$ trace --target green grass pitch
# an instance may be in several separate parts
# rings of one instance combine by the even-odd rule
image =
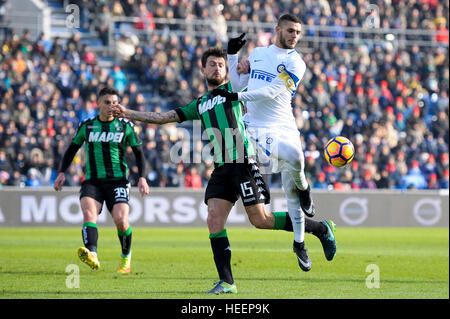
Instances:
[[[210,296],[203,293],[211,288],[217,276],[206,228],[133,228],[133,245],[132,274],[120,275],[115,272],[119,260],[120,248],[116,229],[99,227],[99,257],[102,268],[95,272],[78,260],[75,250],[82,245],[80,228],[1,228],[0,233],[0,299],[64,298],[189,299],[209,298],[214,299],[232,298],[247,299],[377,299],[420,299],[424,298],[449,299],[449,228],[361,228],[337,227],[336,234],[338,249],[334,260],[330,262],[325,259],[319,239],[306,233],[306,246],[313,263],[311,272],[305,273],[300,270],[291,247],[293,235],[287,232],[234,227],[228,226],[227,230],[231,245],[233,274],[239,291],[237,295]],[[79,288],[67,286],[69,276],[75,274],[70,270],[71,264],[79,267]],[[379,272],[379,288],[367,288],[366,281],[369,276],[377,276],[370,265],[377,265]]]

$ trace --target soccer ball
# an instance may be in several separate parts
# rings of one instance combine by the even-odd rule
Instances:
[[[342,167],[348,164],[353,160],[355,151],[353,145],[350,140],[345,137],[341,136],[336,136],[329,140],[326,144],[324,148],[324,155],[327,162],[332,165],[336,167]]]

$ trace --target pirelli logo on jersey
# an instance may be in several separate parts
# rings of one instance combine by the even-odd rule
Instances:
[[[251,78],[254,79],[262,80],[268,82],[272,82],[272,80],[277,76],[275,75],[270,73],[262,70],[254,69],[251,72]]]
[[[123,132],[90,132],[88,139],[88,142],[112,142],[121,143],[123,138],[124,134]]]

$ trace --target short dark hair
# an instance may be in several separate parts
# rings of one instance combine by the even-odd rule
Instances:
[[[111,87],[105,87],[101,89],[98,95],[98,99],[105,95],[115,95],[119,96],[119,94],[117,90],[115,88]]]
[[[278,20],[278,24],[276,25],[280,26],[284,21],[288,21],[296,23],[298,23],[302,24],[302,22],[300,18],[294,15],[290,14],[283,14]]]
[[[205,67],[207,62],[207,59],[211,56],[217,57],[221,57],[225,59],[226,61],[226,52],[222,49],[217,47],[213,47],[208,49],[202,54],[201,61],[202,67]]]

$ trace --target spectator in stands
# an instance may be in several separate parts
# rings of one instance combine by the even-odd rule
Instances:
[[[313,185],[313,188],[322,189],[326,189],[328,188],[328,184],[326,181],[326,176],[324,172],[319,172],[317,176],[317,180],[316,181]]]
[[[215,34],[217,38],[217,40],[224,44],[228,41],[227,30],[227,23],[225,18],[222,13],[223,8],[223,4],[219,4],[212,7],[212,14],[211,19],[212,23],[211,27]]]
[[[437,42],[445,44],[448,44],[449,42],[449,31],[446,27],[444,22],[440,22],[435,30],[439,32],[436,36],[435,38]]]
[[[9,0],[0,0],[0,29],[4,30],[3,31],[3,37],[7,37],[10,31],[8,26],[9,22],[8,16],[6,15],[7,11],[7,1]]]
[[[175,166],[171,166],[168,171],[168,182],[166,186],[169,187],[183,187],[184,185],[185,180],[184,165],[181,163],[177,163],[179,164]]]
[[[8,173],[13,171],[13,167],[10,162],[6,155],[6,153],[4,149],[0,149],[0,172],[6,172]]]
[[[375,181],[373,180],[371,171],[367,169],[367,170],[364,171],[363,176],[363,180],[360,185],[360,188],[363,189],[376,189],[377,187]]]
[[[389,176],[389,171],[386,169],[382,169],[380,175],[378,175],[378,177],[375,182],[376,184],[376,188],[379,189],[389,189],[393,188],[393,181]]]
[[[101,6],[101,11],[96,14],[96,18],[94,21],[94,25],[95,29],[98,33],[98,35],[104,45],[108,45],[109,41],[109,28],[111,27],[112,19],[112,14],[108,5],[105,4]],[[115,9],[117,10],[118,8],[116,2],[115,5]]]
[[[449,171],[447,168],[444,172],[440,182],[440,188],[443,189],[449,189]]]
[[[153,20],[154,16],[153,15],[148,9],[145,3],[141,3],[139,6],[139,9],[136,15],[139,19],[139,20],[140,21],[135,24],[136,29],[140,30],[144,30],[150,32],[155,29],[155,24]]]
[[[108,75],[113,78],[114,82],[114,86],[119,92],[122,95],[128,83],[128,81],[125,74],[122,70],[120,66],[116,64],[113,69],[113,71]]]
[[[185,179],[184,186],[188,188],[197,189],[201,189],[202,187],[202,181],[201,177],[198,173],[196,166],[192,165],[187,171],[185,175]]]
[[[77,116],[80,122],[89,118],[93,117],[97,115],[97,110],[95,109],[94,108],[91,101],[87,101],[83,104],[85,105],[77,112]]]
[[[427,187],[427,183],[425,178],[423,174],[420,170],[419,167],[419,163],[417,160],[413,160],[410,165],[408,173],[403,179],[403,186],[404,184],[408,188],[412,186],[416,189],[426,189]]]
[[[126,35],[122,34],[118,40],[116,40],[116,50],[117,56],[120,62],[120,63],[127,62],[129,61],[131,57],[135,54],[135,49],[139,42],[138,38],[135,36],[130,34]]]
[[[37,169],[35,168],[30,168],[27,175],[28,176],[25,182],[25,186],[35,188],[37,188],[41,186],[41,183],[38,177],[39,173]]]

